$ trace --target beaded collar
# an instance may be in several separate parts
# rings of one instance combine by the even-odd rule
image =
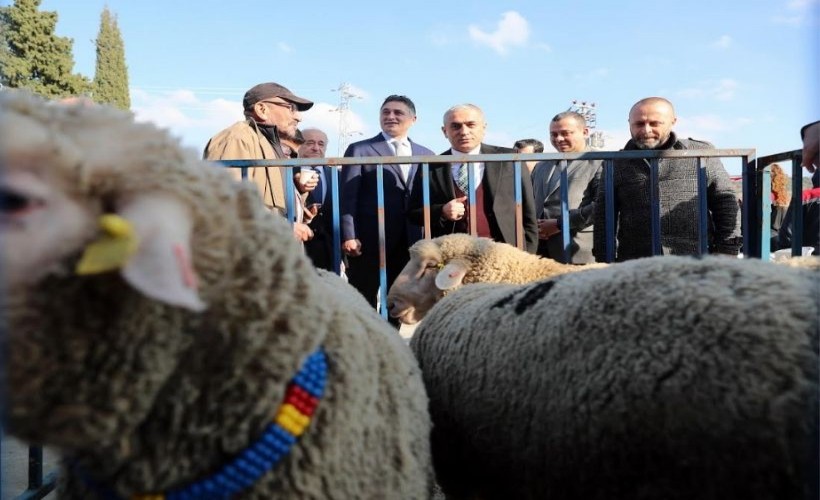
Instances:
[[[324,393],[327,375],[327,360],[323,349],[319,348],[306,359],[299,371],[288,384],[284,399],[273,420],[265,429],[260,437],[214,474],[190,484],[161,493],[131,495],[130,500],[159,500],[226,499],[247,488],[258,480],[267,472],[271,470],[285,457],[309,424],[317,406]],[[105,498],[119,499],[116,495],[103,494]]]

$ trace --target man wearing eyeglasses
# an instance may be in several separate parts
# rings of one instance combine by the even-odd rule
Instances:
[[[277,83],[269,82],[256,85],[246,92],[243,99],[245,120],[238,122],[223,130],[210,139],[204,150],[204,159],[213,161],[222,160],[279,159],[289,157],[283,151],[280,136],[295,137],[301,117],[300,113],[313,107],[313,102],[295,95],[287,88]],[[248,179],[257,185],[265,205],[271,210],[275,210],[285,217],[287,212],[285,190],[285,169],[276,167],[256,167],[248,169]],[[297,221],[294,225],[294,235],[301,241],[307,241],[312,236],[312,232],[306,224]],[[237,179],[241,178],[240,169],[231,169]]]

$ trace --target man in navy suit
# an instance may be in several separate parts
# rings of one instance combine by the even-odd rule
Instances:
[[[348,257],[347,275],[350,284],[360,291],[369,302],[376,304],[380,286],[379,265],[379,246],[377,204],[377,165],[349,165],[342,168],[340,179],[342,193],[341,200],[342,250]],[[380,291],[386,296],[387,290],[409,260],[408,247],[422,237],[421,227],[408,223],[406,214],[413,176],[418,168],[418,164],[394,165],[383,166],[385,248],[387,289]],[[434,155],[432,151],[411,141],[408,136],[409,129],[416,121],[416,111],[413,102],[405,96],[391,95],[386,98],[380,109],[380,124],[382,132],[374,137],[351,144],[345,152],[344,157]]]
[[[485,166],[482,162],[430,164],[430,199],[431,233],[433,237],[454,233],[469,233],[470,227],[466,179],[468,168],[472,168],[474,173],[477,210],[476,231],[478,236],[487,237],[516,246],[517,231],[523,231],[525,250],[535,254],[538,244],[538,229],[535,213],[532,186],[529,173],[525,167],[521,169],[519,177],[515,179],[513,162],[492,162]],[[486,127],[483,111],[473,104],[462,104],[450,108],[445,114],[442,130],[452,147],[441,155],[464,155],[513,153],[513,149],[483,144]],[[408,215],[411,221],[421,224],[423,217],[422,175],[415,177]],[[521,183],[523,227],[516,227],[515,214],[515,182]]]

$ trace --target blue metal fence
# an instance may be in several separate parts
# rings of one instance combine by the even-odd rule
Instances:
[[[699,248],[701,253],[708,253],[707,236],[706,182],[703,158],[739,158],[742,165],[742,217],[743,251],[746,257],[768,258],[770,251],[770,164],[777,162],[792,161],[792,203],[800,204],[802,181],[799,149],[756,159],[754,149],[713,149],[715,150],[590,152],[561,154],[555,153],[434,156],[347,158],[222,161],[223,166],[242,169],[243,177],[247,177],[247,168],[265,166],[286,168],[286,178],[292,178],[294,168],[312,166],[377,165],[378,178],[379,236],[380,251],[381,315],[386,318],[387,310],[385,300],[386,274],[384,246],[384,206],[383,167],[390,164],[417,163],[422,165],[418,175],[422,175],[424,238],[430,238],[430,217],[429,166],[433,163],[460,163],[483,162],[493,169],[492,162],[505,161],[514,162],[515,195],[516,245],[523,249],[522,196],[519,179],[523,161],[558,161],[561,179],[561,209],[563,222],[562,233],[565,256],[569,256],[570,243],[567,170],[570,161],[578,159],[603,160],[602,183],[599,188],[605,190],[606,224],[605,228],[607,255],[611,262],[615,252],[613,175],[616,160],[633,159],[646,159],[650,161],[651,191],[651,231],[653,254],[660,254],[660,226],[658,186],[657,182],[659,161],[663,158],[696,158],[698,170],[699,216]],[[43,475],[43,457],[41,448],[33,447],[29,449],[28,486],[16,499],[25,500],[42,498],[53,490],[56,482],[56,472]],[[332,187],[334,268],[339,274],[341,261],[340,196],[338,168],[331,168]],[[800,255],[802,243],[802,210],[794,210],[792,255]],[[295,192],[293,183],[286,183],[286,192],[288,220],[295,221]],[[471,168],[468,179],[471,194],[468,199],[471,221],[475,220],[476,203],[474,191],[476,180]],[[4,448],[0,436],[0,458]],[[0,474],[0,484],[8,478]],[[474,222],[470,230],[475,233]]]

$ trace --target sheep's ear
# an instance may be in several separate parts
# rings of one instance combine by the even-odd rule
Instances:
[[[138,240],[138,245],[135,253],[121,270],[122,275],[129,284],[147,296],[165,303],[186,308],[198,312],[204,310],[205,306],[198,294],[196,276],[192,266],[190,244],[193,221],[189,211],[181,202],[163,194],[148,194],[138,196],[122,204],[118,210],[119,214],[131,223]]]
[[[441,268],[435,278],[435,284],[437,288],[443,291],[450,290],[460,285],[467,271],[468,267],[467,263],[462,260],[452,260]]]

